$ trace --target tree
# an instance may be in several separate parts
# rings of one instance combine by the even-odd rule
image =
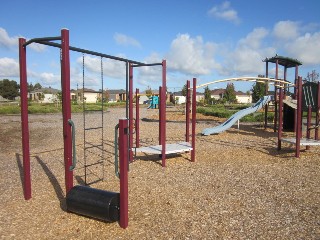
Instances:
[[[182,96],[187,96],[187,84],[185,84],[182,89]]]
[[[319,73],[316,72],[316,70],[312,70],[312,71],[310,74],[308,71],[307,77],[304,79],[310,82],[317,82],[319,78]]]
[[[235,90],[234,85],[233,83],[228,83],[226,88],[225,93],[223,97],[227,102],[231,103],[235,103],[237,102]]]
[[[34,86],[34,90],[39,89],[43,88],[42,87],[40,83],[36,83]]]
[[[208,86],[206,86],[204,90],[204,103],[207,104],[210,102],[211,96],[211,92]]]
[[[251,90],[252,92],[252,100],[254,103],[258,101],[258,100],[264,96],[265,96],[266,87],[266,83],[258,82],[256,82],[253,86]]]
[[[0,81],[0,95],[4,98],[6,98],[10,100],[14,100],[15,98],[15,97],[19,96],[19,84],[17,84],[17,82],[13,80],[4,79]]]
[[[151,89],[149,85],[146,90],[145,91],[145,92],[147,96],[151,96],[153,94]]]

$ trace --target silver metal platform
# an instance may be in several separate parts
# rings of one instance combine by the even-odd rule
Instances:
[[[301,138],[300,141],[300,146],[319,146],[320,144],[320,140],[316,140],[312,139]],[[284,138],[280,140],[283,142],[288,142],[286,143],[296,144],[296,138]]]
[[[179,153],[183,152],[187,152],[193,150],[193,149],[190,143],[188,142],[178,142],[180,143],[166,144],[166,154]],[[162,149],[162,145],[157,145],[153,146],[150,146],[138,148],[134,148],[133,151],[137,152],[136,153],[140,152],[154,154],[161,154]]]

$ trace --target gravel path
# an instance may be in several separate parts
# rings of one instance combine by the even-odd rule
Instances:
[[[64,178],[62,126],[62,117],[59,113],[50,115],[29,115],[32,182],[32,200],[24,201],[22,190],[22,169],[20,116],[1,116],[0,135],[1,158],[0,173],[0,239],[291,239],[320,239],[320,186],[319,147],[313,147],[308,151],[302,151],[300,160],[295,158],[292,146],[284,144],[282,151],[276,151],[276,134],[269,130],[265,131],[257,125],[241,125],[240,130],[233,128],[219,135],[200,136],[201,129],[215,124],[209,119],[202,119],[197,126],[196,153],[196,163],[191,163],[189,153],[168,157],[166,169],[161,168],[161,161],[155,156],[140,154],[130,166],[129,179],[129,227],[125,230],[121,229],[117,223],[105,223],[66,212]],[[104,114],[104,172],[98,164],[90,180],[104,176],[106,180],[95,183],[92,187],[113,191],[119,191],[119,181],[114,175],[113,158],[114,127],[119,118],[125,117],[125,109],[115,108]],[[84,182],[83,159],[83,114],[73,114],[73,119],[77,128],[77,153],[79,163],[75,172],[75,184],[80,184]],[[158,122],[141,122],[141,138],[144,145],[156,144],[158,135]],[[184,122],[167,122],[168,141],[172,142],[184,139]],[[100,114],[91,114],[86,117],[87,123],[93,126],[101,121]],[[141,109],[141,118],[156,115],[158,110]],[[86,137],[101,142],[101,132]],[[93,152],[89,159],[94,161],[99,153]],[[176,112],[176,116],[179,121],[182,113]]]

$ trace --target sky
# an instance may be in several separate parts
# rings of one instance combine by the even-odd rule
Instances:
[[[131,1],[127,0],[58,0],[54,1],[34,0],[12,0],[1,2],[0,27],[0,79],[9,79],[19,82],[19,65],[18,38],[22,37],[27,39],[59,36],[63,28],[69,29],[70,45],[76,47],[147,63],[157,63],[165,59],[167,63],[167,85],[169,91],[180,91],[186,81],[196,77],[199,84],[232,77],[265,75],[265,63],[261,60],[278,55],[296,59],[304,63],[299,69],[299,74],[304,78],[313,70],[320,73],[320,1],[316,0],[272,0],[266,1],[248,0],[244,1],[234,0],[225,1],[215,0],[164,0],[160,1],[144,0]],[[125,63],[97,57],[71,51],[70,56],[71,88],[112,89],[125,89]],[[61,88],[59,48],[36,44],[31,44],[27,48],[28,83],[39,83],[44,87]],[[149,88],[158,89],[161,84],[161,66],[136,68],[134,72],[134,88],[139,88],[140,92]],[[245,92],[251,89],[253,83],[235,82],[235,90]],[[209,89],[226,88],[226,82],[213,85],[209,85]],[[275,64],[269,64],[269,76],[274,78]],[[289,68],[288,73],[288,80],[293,82],[294,68]],[[280,78],[283,71],[280,67]]]

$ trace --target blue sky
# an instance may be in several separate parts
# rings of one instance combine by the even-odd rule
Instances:
[[[176,90],[184,85],[186,80],[197,76],[199,84],[229,77],[254,76],[265,73],[263,60],[276,54],[300,60],[303,64],[300,68],[300,75],[304,77],[313,70],[320,72],[320,1],[315,0],[297,1],[277,0],[261,1],[253,0],[239,1],[192,0],[188,1],[176,0],[153,1],[147,0],[130,1],[126,0],[102,1],[67,0],[45,1],[35,0],[27,1],[11,0],[1,2],[0,27],[0,79],[8,78],[19,81],[18,37],[32,38],[58,36],[62,28],[68,28],[70,32],[70,45],[77,47],[148,63],[159,62],[163,59],[167,59],[167,84],[170,90]],[[33,44],[27,48],[28,80],[32,84],[39,83],[45,87],[60,88],[60,76],[59,49]],[[125,88],[125,68],[124,63],[107,60],[103,60],[103,68],[104,88],[113,89]],[[145,67],[134,70],[134,86],[143,91],[149,86],[153,89],[157,89],[161,83],[160,67]],[[101,68],[100,59],[93,56],[85,55],[85,87],[96,89],[101,88]],[[70,56],[71,64],[71,88],[82,87],[82,54],[72,52]],[[246,91],[251,89],[252,83],[235,83],[236,90]],[[209,85],[210,89],[225,87],[225,82],[218,85]],[[294,69],[288,69],[288,80],[292,80]],[[274,76],[274,66],[270,65],[270,77]]]

